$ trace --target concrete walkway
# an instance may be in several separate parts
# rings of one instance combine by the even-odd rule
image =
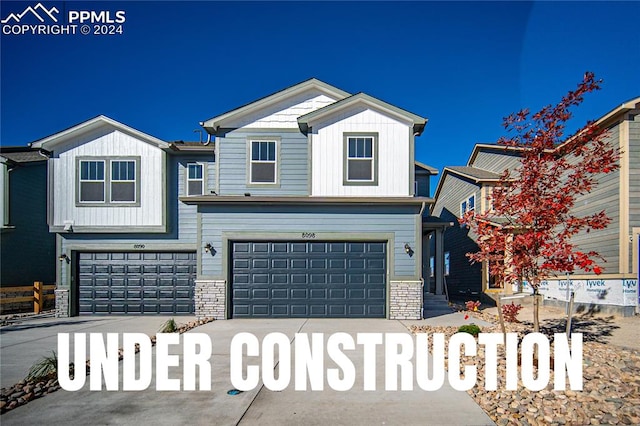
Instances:
[[[326,354],[324,363],[325,389],[321,391],[295,391],[294,386],[295,373],[292,366],[290,386],[281,391],[270,391],[260,383],[255,389],[235,395],[226,394],[233,387],[230,380],[230,341],[240,332],[250,332],[262,342],[263,336],[273,332],[284,333],[293,347],[296,333],[323,333],[325,340],[333,333],[344,332],[354,337],[359,333],[408,333],[406,325],[399,321],[364,319],[283,319],[279,320],[240,320],[216,321],[197,328],[191,332],[207,334],[213,342],[211,391],[192,391],[172,392],[155,390],[155,375],[149,390],[134,392],[88,391],[88,384],[78,392],[59,391],[2,415],[0,419],[3,425],[33,424],[38,423],[80,425],[90,424],[161,425],[187,424],[192,425],[394,425],[483,425],[494,424],[466,393],[455,391],[446,384],[438,391],[427,393],[414,384],[414,391],[385,391],[384,347],[379,345],[376,351],[376,391],[363,390],[364,370],[362,345],[356,345],[356,350],[345,351],[357,370],[355,384],[351,390],[342,392],[332,390],[327,386],[326,369],[336,366]],[[20,364],[27,368],[32,364],[25,355],[37,358],[55,348],[57,332],[143,332],[154,335],[164,319],[155,317],[81,317],[80,318],[39,320],[33,327],[24,326],[22,330],[3,328],[1,357],[4,387],[5,362],[16,370]],[[182,378],[182,367],[169,370],[169,378]],[[245,357],[244,364],[260,364],[259,357]],[[177,317],[177,322],[186,322],[191,318]],[[174,353],[180,353],[182,346],[176,346]]]

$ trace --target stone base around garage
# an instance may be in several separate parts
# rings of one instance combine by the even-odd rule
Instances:
[[[69,317],[69,289],[54,289],[55,299],[55,317],[60,318],[64,318]]]
[[[223,280],[195,280],[195,314],[198,319],[209,318],[213,318],[217,320],[221,320],[226,319],[225,304],[226,306],[226,282]]]
[[[389,319],[394,320],[418,320],[422,318],[423,290],[423,285],[422,281],[390,281],[390,288]]]

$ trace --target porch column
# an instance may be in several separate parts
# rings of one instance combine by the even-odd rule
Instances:
[[[434,275],[435,281],[435,294],[440,295],[444,293],[444,238],[444,234],[443,229],[436,229],[435,234]]]

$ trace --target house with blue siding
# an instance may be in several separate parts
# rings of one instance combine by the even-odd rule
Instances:
[[[578,271],[567,280],[567,276],[553,276],[542,282],[539,289],[548,304],[565,304],[570,290],[574,291],[577,305],[590,310],[608,311],[629,315],[637,311],[639,306],[638,279],[640,256],[640,98],[635,98],[620,105],[598,119],[595,124],[608,130],[607,138],[612,147],[620,148],[619,170],[597,177],[597,184],[591,192],[578,196],[572,213],[581,216],[593,214],[603,210],[612,219],[607,229],[579,233],[572,239],[583,252],[597,251],[603,258],[603,274],[597,275],[592,272]],[[458,219],[469,210],[484,212],[490,209],[490,197],[492,189],[499,181],[500,175],[507,169],[512,170],[520,164],[520,149],[488,144],[476,144],[466,165],[445,167],[436,190],[432,214],[454,225],[447,228],[444,234],[443,251],[447,259],[446,278],[447,288],[453,297],[478,299],[483,294],[491,295],[518,292],[531,293],[526,283],[503,283],[490,275],[486,264],[471,264],[465,254],[479,250],[474,237],[467,227],[459,226]]]
[[[88,314],[193,314],[220,319],[250,317],[366,317],[418,319],[422,317],[423,267],[423,217],[433,202],[429,196],[429,177],[438,171],[415,160],[414,145],[426,126],[427,119],[361,92],[353,95],[313,78],[199,123],[207,133],[206,143],[166,142],[102,115],[30,144],[34,148],[50,151],[48,163],[48,227],[56,235],[57,267],[56,313],[60,316]]]

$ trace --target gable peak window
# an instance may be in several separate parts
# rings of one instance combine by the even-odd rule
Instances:
[[[277,183],[277,140],[251,140],[250,143],[250,168],[249,172],[250,176],[250,183],[257,184],[273,184]]]
[[[377,185],[377,134],[371,133],[364,133],[362,134],[345,134],[344,140],[345,144],[345,158],[344,171],[345,175],[344,182],[348,185]]]
[[[203,164],[199,163],[189,163],[187,166],[187,195],[191,196],[194,195],[204,195],[204,169]]]

